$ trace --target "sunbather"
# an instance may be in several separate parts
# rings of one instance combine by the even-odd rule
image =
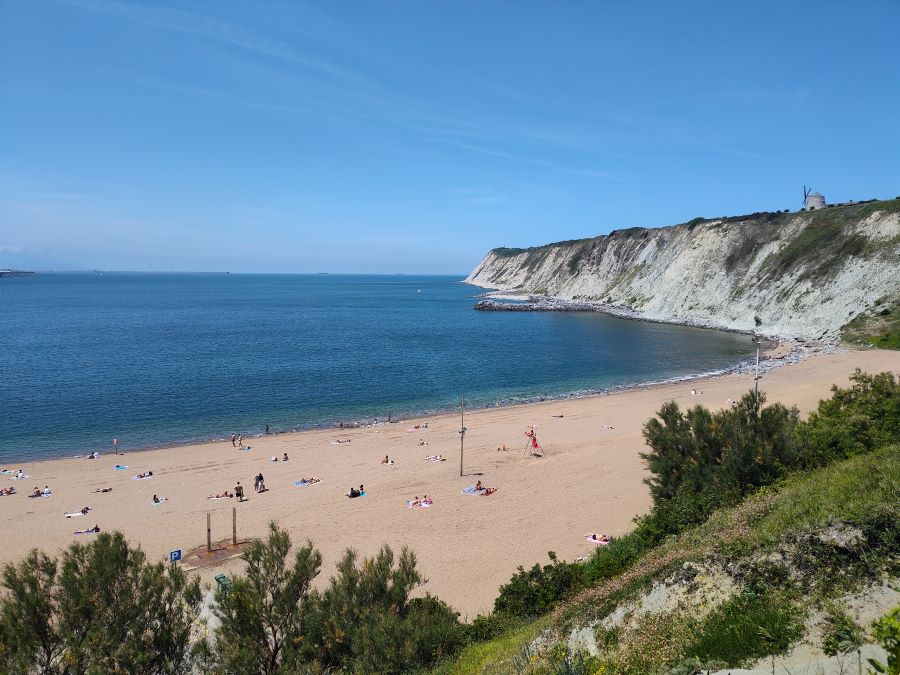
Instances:
[[[94,527],[83,530],[77,530],[73,533],[75,534],[79,534],[96,533],[100,532],[100,528],[96,523]]]
[[[99,488],[95,489],[94,493],[106,493],[111,492],[112,488],[110,487],[106,487],[102,488]]]
[[[287,453],[285,452],[283,455],[282,461],[285,462],[289,461],[289,458]]]
[[[592,533],[586,533],[586,538],[590,541],[596,543],[605,545],[609,543],[609,538],[604,534],[599,534],[591,532]]]
[[[217,495],[213,495],[206,497],[209,499],[213,499],[232,498],[233,494],[226,490],[222,493],[216,494]]]

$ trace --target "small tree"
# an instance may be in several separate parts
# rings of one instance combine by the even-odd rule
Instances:
[[[731,491],[736,488],[742,491],[774,481],[796,462],[799,451],[799,411],[776,403],[764,408],[765,396],[751,391],[731,408],[713,413],[699,405],[682,412],[675,401],[665,403],[655,418],[645,424],[643,434],[652,452],[641,454],[651,473],[646,481],[657,504],[683,493],[696,494]]]
[[[325,669],[345,669],[352,672],[403,672],[431,665],[435,660],[450,652],[459,644],[460,633],[457,615],[445,604],[429,595],[424,598],[410,599],[410,593],[423,582],[416,568],[415,554],[403,547],[395,567],[393,551],[385,545],[374,558],[365,558],[358,567],[356,551],[348,550],[338,565],[338,572],[321,598],[319,634],[315,649],[315,657]]]
[[[191,629],[201,598],[198,579],[188,580],[184,572],[163,563],[148,564],[141,549],[130,548],[120,532],[100,534],[90,545],[72,544],[59,562],[35,550],[18,566],[6,565],[3,574],[3,585],[8,591],[0,601],[0,654],[13,672],[69,673],[120,672],[184,673],[190,670],[189,648]]]
[[[293,566],[288,569],[287,558],[291,548],[290,536],[273,521],[269,526],[268,540],[255,542],[243,553],[247,564],[246,575],[235,577],[227,590],[217,589],[215,597],[217,606],[215,612],[221,623],[216,635],[216,648],[219,660],[226,673],[267,673],[292,672],[284,663],[294,661],[307,633],[311,605],[309,596],[312,581],[320,572],[321,556],[310,541],[296,552]]]

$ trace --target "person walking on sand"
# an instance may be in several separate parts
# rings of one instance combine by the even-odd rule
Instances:
[[[237,438],[237,442],[239,447],[243,449],[242,434],[239,434]]]
[[[244,502],[244,494],[243,487],[239,480],[234,489],[235,496],[237,497],[239,502]]]
[[[266,424],[265,427],[265,434],[268,435],[270,434],[270,428],[269,424]]]
[[[232,433],[231,436],[231,442],[233,447],[236,447],[236,440],[237,438],[236,434]]]

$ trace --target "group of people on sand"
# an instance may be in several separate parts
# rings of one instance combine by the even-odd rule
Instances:
[[[242,434],[238,434],[232,433],[231,436],[231,442],[233,447],[243,447],[243,438]]]
[[[263,474],[261,472],[254,477],[254,488],[257,493],[261,493],[266,491],[265,482]]]
[[[347,495],[350,498],[355,498],[367,495],[366,494],[363,483],[362,485],[361,483],[358,489],[351,487]]]
[[[42,491],[36,486],[28,497],[31,498],[48,497],[52,495],[52,492],[49,487],[45,485]]]
[[[153,476],[153,471],[146,471],[148,472],[143,472],[136,475],[133,478],[138,480],[143,479],[149,478]]]
[[[426,495],[421,499],[416,495],[413,500],[408,501],[408,505],[411,507],[422,506],[429,506],[433,504],[433,500]]]
[[[288,453],[284,452],[281,461],[285,462],[289,461]],[[277,456],[273,455],[270,460],[272,462],[278,462],[279,460]]]

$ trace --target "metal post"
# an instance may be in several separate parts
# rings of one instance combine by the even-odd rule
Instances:
[[[464,436],[466,429],[464,422],[464,397],[465,396],[461,395],[461,418],[460,439],[460,476],[463,477],[464,440]]]
[[[233,545],[237,546],[236,525],[236,507],[233,507],[232,512],[233,510],[233,526],[232,539]]]
[[[207,551],[211,553],[211,515],[208,511],[207,516]]]
[[[757,345],[756,355],[755,372],[755,387],[754,392],[755,390],[755,396],[758,402],[758,383],[760,378],[759,375],[759,361],[760,351]]]

